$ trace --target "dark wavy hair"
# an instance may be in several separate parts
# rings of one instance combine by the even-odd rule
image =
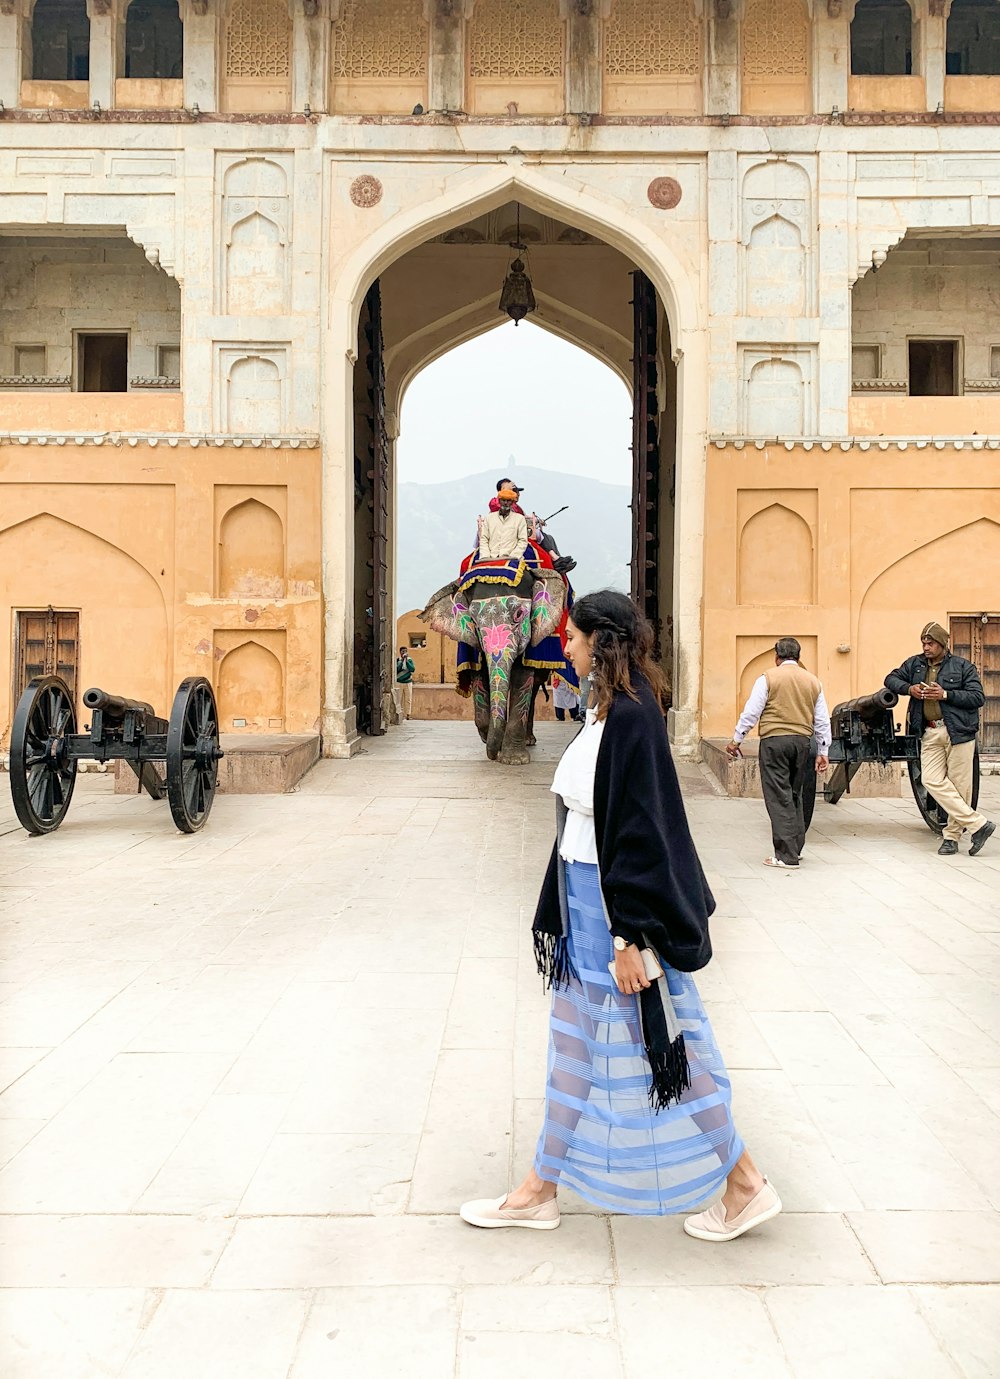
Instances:
[[[583,635],[594,635],[591,678],[597,694],[597,717],[604,720],[615,693],[624,693],[637,700],[633,680],[636,674],[646,679],[661,705],[666,706],[667,686],[663,671],[653,658],[654,631],[644,615],[628,596],[614,590],[602,590],[584,596],[574,604],[569,616]]]

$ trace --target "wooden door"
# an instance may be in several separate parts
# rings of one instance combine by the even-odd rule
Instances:
[[[659,543],[660,476],[659,411],[657,384],[657,305],[655,289],[644,273],[635,270],[633,276],[633,428],[632,447],[633,465],[631,589],[632,598],[644,612],[654,628],[658,656],[662,631],[659,612]]]
[[[391,632],[387,625],[388,609],[389,442],[385,414],[385,375],[380,286],[377,279],[366,296],[363,330],[366,347],[363,365],[367,374],[367,418],[369,440],[360,483],[368,516],[366,524],[370,542],[365,561],[368,581],[365,593],[367,626],[364,630],[364,666],[360,696],[359,729],[372,735],[382,735],[387,729],[382,707],[391,688],[387,675],[387,658]]]
[[[981,754],[1000,754],[1000,613],[975,615],[953,616],[950,620],[952,651],[974,663],[980,673],[986,697],[981,716],[979,743]]]
[[[66,683],[75,702],[78,692],[79,645],[79,612],[56,611],[50,607],[46,610],[21,611],[17,613],[15,667],[15,703],[30,680],[38,676],[53,674],[59,675]]]

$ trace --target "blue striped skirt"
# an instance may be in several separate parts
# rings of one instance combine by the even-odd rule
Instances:
[[[569,951],[576,976],[553,994],[544,1124],[536,1151],[535,1170],[541,1178],[567,1187],[599,1208],[618,1214],[653,1215],[687,1212],[715,1196],[745,1149],[732,1121],[730,1081],[693,978],[664,964],[669,993],[686,1043],[692,1085],[679,1102],[657,1113],[649,1103],[650,1071],[641,1037],[637,996],[621,994],[607,967],[614,950],[605,917],[596,864],[566,864],[569,917]]]

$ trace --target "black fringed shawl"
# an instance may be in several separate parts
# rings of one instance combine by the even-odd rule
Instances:
[[[716,908],[690,834],[661,708],[646,680],[634,677],[635,700],[625,693],[616,693],[609,708],[597,760],[594,795],[594,813],[602,891],[612,934],[656,951],[661,960],[682,971],[697,971],[712,958],[707,919]],[[651,1102],[657,1111],[677,1099],[691,1083],[682,1035],[678,1030],[664,979],[641,992],[640,1003],[644,1042],[652,1071]],[[567,914],[564,868],[556,839],[532,926],[538,967],[548,985],[563,986],[571,975],[566,939]]]

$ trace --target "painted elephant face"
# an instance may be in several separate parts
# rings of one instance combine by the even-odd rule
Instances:
[[[490,696],[490,715],[493,720],[505,720],[507,716],[511,677],[514,664],[530,644],[532,632],[532,606],[528,599],[511,594],[492,596],[486,599],[472,600],[470,614],[478,631]]]

